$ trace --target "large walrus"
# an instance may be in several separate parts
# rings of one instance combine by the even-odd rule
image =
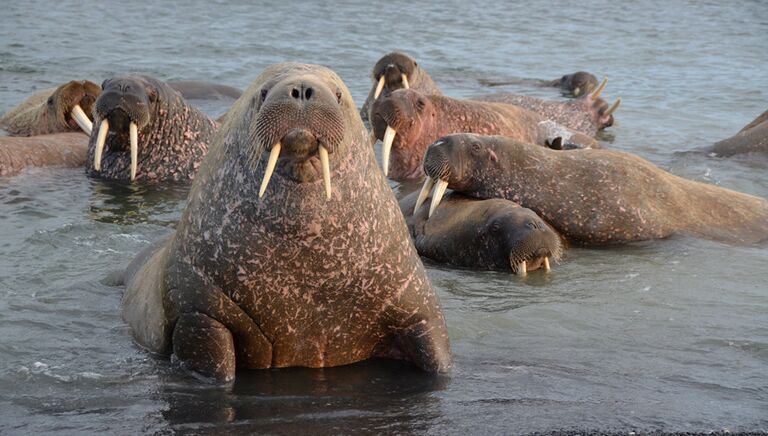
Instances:
[[[405,359],[428,371],[446,371],[451,363],[449,341],[439,301],[409,237],[394,195],[379,170],[355,105],[346,86],[334,72],[321,66],[286,63],[267,68],[235,104],[202,166],[189,195],[188,204],[172,237],[148,248],[127,268],[123,315],[138,343],[156,353],[172,353],[190,370],[220,380],[233,380],[236,368],[319,367],[342,365],[377,356]]]
[[[720,141],[716,143],[708,150],[718,156],[727,157],[732,156],[737,154],[759,152],[765,153],[768,152],[768,111],[765,111],[735,135],[729,138]]]
[[[70,132],[24,137],[0,136],[0,176],[12,176],[26,168],[31,167],[51,166],[80,167],[85,163],[87,151],[88,137],[81,133]]]
[[[147,76],[133,75],[107,79],[102,85],[103,91],[94,104],[94,128],[89,142],[86,172],[91,176],[126,181],[180,181],[193,179],[218,126],[216,122],[186,102],[181,94],[162,81]]]
[[[510,271],[524,277],[527,272],[541,268],[550,270],[550,258],[558,262],[562,253],[562,246],[559,235],[534,212],[511,201],[499,198],[480,200],[454,192],[445,196],[436,211],[429,217],[428,205],[423,204],[415,211],[415,206],[426,193],[415,192],[400,200],[400,206],[417,250],[420,255],[442,263],[463,267],[492,270]]]
[[[424,167],[428,176],[423,191],[435,185],[431,210],[437,206],[446,187],[477,198],[507,198],[533,210],[573,243],[585,245],[601,245],[663,238],[680,233],[737,244],[748,244],[768,239],[768,200],[707,184],[683,179],[660,169],[646,160],[628,153],[605,150],[578,150],[560,152],[527,144],[504,137],[458,134],[442,138],[430,146],[425,156]]]
[[[95,101],[101,92],[101,88],[93,82],[85,81],[71,81],[58,87],[38,91],[0,118],[0,128],[15,136],[26,136],[41,135],[65,132],[73,132],[82,130],[90,135],[91,123],[90,115]]]
[[[544,146],[566,143],[575,148],[599,148],[597,141],[593,138],[560,125],[538,114],[513,105],[491,102],[455,99],[444,96],[422,94],[414,90],[395,90],[389,97],[379,99],[373,104],[371,124],[375,138],[382,139],[382,163],[384,174],[395,180],[421,179],[424,175],[422,163],[425,149],[438,138],[453,133],[465,132],[504,135],[529,143]]]

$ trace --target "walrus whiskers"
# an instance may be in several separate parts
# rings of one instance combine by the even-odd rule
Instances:
[[[137,124],[134,122],[130,122],[129,128],[130,144],[131,163],[130,164],[130,173],[131,181],[135,180],[137,170],[138,152],[138,131]]]
[[[96,147],[94,155],[94,160],[93,164],[96,171],[101,171],[101,160],[105,143],[106,137],[108,133],[109,127],[109,123],[106,118],[102,120],[99,130],[97,138]]]
[[[599,85],[591,95],[592,99],[597,99],[601,94],[605,88],[608,82],[607,78],[604,78],[600,85]]]
[[[382,75],[379,80],[376,89],[374,93],[374,100],[378,98],[382,91],[385,84],[385,80],[384,75]]]
[[[434,185],[435,180],[430,177],[427,177],[423,186],[420,192],[414,208],[414,215],[425,201],[430,191]]]
[[[281,143],[277,142],[272,148],[268,159],[267,168],[266,166],[264,177],[261,184],[259,192],[259,198],[262,198],[265,191],[273,173],[278,158],[282,147]]]
[[[388,125],[384,135],[382,149],[382,166],[385,177],[388,175],[389,163],[390,155],[392,144],[397,133],[395,129]]]
[[[88,135],[90,136],[92,132],[92,123],[83,110],[79,105],[75,105],[72,109],[72,114],[79,127]]]
[[[449,182],[441,179],[436,181],[436,184],[433,192],[432,199],[429,210],[428,217],[430,217],[439,204],[448,186]]]

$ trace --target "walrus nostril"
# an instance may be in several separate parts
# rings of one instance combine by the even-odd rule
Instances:
[[[312,88],[310,87],[309,87],[304,90],[304,95],[306,100],[310,100],[314,92]]]
[[[295,99],[300,99],[301,97],[301,93],[298,88],[293,88],[291,91],[291,97]]]

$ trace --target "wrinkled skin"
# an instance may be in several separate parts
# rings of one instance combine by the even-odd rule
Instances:
[[[72,116],[72,110],[76,104],[90,117],[94,103],[101,91],[101,87],[85,79],[84,81],[71,81],[58,87],[39,91],[0,118],[0,128],[15,136],[29,136],[68,132],[82,131]]]
[[[424,95],[412,90],[397,90],[388,97],[378,100],[373,106],[372,128],[376,139],[383,139],[388,125],[397,131],[393,144],[389,164],[389,177],[395,180],[407,180],[420,179],[424,175],[422,165],[424,153],[427,147],[438,138],[452,133],[465,132],[504,135],[522,141],[547,147],[559,138],[572,145],[582,148],[598,148],[599,144],[592,138],[579,132],[573,131],[548,120],[540,115],[517,106],[499,103],[452,99],[444,96]]]
[[[728,157],[745,153],[768,153],[768,111],[765,111],[735,135],[729,138],[719,141],[712,146],[709,151],[721,157]]]
[[[0,176],[12,176],[29,167],[59,166],[70,167],[81,167],[85,162],[87,151],[88,137],[81,133],[70,132],[28,137],[18,137],[0,136]]]
[[[748,244],[768,239],[768,200],[703,183],[687,180],[665,172],[642,158],[623,152],[604,150],[579,150],[560,152],[533,146],[503,137],[458,134],[442,138],[428,148],[424,164],[425,170],[430,177],[447,181],[449,188],[477,198],[506,198],[534,211],[571,242],[582,245],[603,245],[664,238],[680,233],[736,244]]]
[[[439,301],[408,235],[394,195],[378,169],[365,130],[348,89],[336,74],[321,66],[288,63],[271,66],[261,74],[232,109],[192,187],[187,206],[174,234],[143,251],[127,270],[123,314],[137,342],[155,353],[173,352],[185,368],[220,381],[233,380],[236,368],[319,367],[343,365],[378,356],[408,360],[427,371],[446,371],[451,365],[449,341]],[[263,197],[258,196],[269,157],[279,141],[280,155]],[[319,148],[328,150],[332,185],[330,198],[326,199]]]
[[[393,91],[404,88],[404,84],[402,78],[402,74],[406,75],[409,85],[409,89],[413,89],[427,95],[443,95],[429,74],[419,66],[416,60],[407,55],[397,52],[392,52],[382,57],[375,65],[372,72],[372,78],[373,82],[372,87],[364,103],[360,112],[363,121],[369,122],[371,119],[371,110],[377,85],[382,75],[385,79],[385,83],[381,93],[377,100],[389,96]]]
[[[558,87],[563,91],[568,94],[578,97],[582,96],[591,92],[598,86],[598,81],[596,77],[590,73],[582,71],[579,71],[574,73],[565,75],[558,79],[549,82],[550,86]]]
[[[235,100],[242,95],[242,91],[236,88],[230,86],[202,81],[186,80],[180,81],[167,81],[168,85],[180,93],[187,100]]]
[[[130,181],[130,162],[129,123],[134,122],[138,127],[138,160],[136,182],[188,181],[193,179],[206,152],[218,125],[199,110],[189,105],[179,93],[163,82],[147,76],[134,75],[111,78],[103,82],[103,90],[94,106],[94,125],[89,144],[86,172],[89,176],[115,180]],[[95,169],[94,160],[97,138],[104,118],[109,121],[109,129],[99,171]]]
[[[429,203],[424,204],[414,213],[418,192],[414,192],[400,201],[400,206],[417,250],[420,255],[442,263],[456,266],[480,269],[518,272],[517,264],[526,260],[528,272],[541,268],[545,256],[559,261],[562,251],[560,236],[531,210],[504,199],[479,200],[456,193],[446,195],[437,210],[428,218]]]

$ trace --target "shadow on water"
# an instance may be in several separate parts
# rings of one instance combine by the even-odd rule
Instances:
[[[127,184],[113,181],[99,180],[91,180],[92,196],[89,206],[89,217],[94,221],[111,224],[128,225],[143,223],[165,226],[175,226],[186,203],[186,199],[190,184],[175,183],[146,185]]]

